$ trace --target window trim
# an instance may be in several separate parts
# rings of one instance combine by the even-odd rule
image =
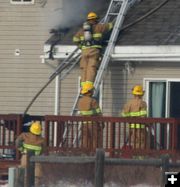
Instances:
[[[23,0],[19,1],[11,0],[10,1],[11,4],[20,5],[25,5],[34,4],[35,0],[31,0],[30,2],[26,2]]]
[[[170,100],[169,99],[170,95],[170,91],[169,87],[171,82],[180,82],[180,78],[144,78],[143,82],[143,86],[145,89],[145,99],[147,103],[148,107],[149,105],[149,83],[152,82],[165,82],[166,84],[166,101],[165,116],[168,117],[169,115],[169,107],[168,107],[170,103],[169,104]],[[149,111],[148,112],[149,114]]]

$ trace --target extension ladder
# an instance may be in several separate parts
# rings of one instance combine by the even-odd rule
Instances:
[[[112,32],[111,33],[108,43],[108,44],[103,55],[103,57],[100,66],[98,70],[94,84],[95,89],[93,97],[94,96],[96,98],[98,93],[101,82],[105,73],[113,51],[115,45],[117,40],[117,38],[122,27],[123,22],[126,14],[128,10],[137,0],[111,0],[108,9],[104,18],[102,21],[103,23],[112,22],[114,23]],[[78,93],[73,106],[72,108],[71,115],[75,115],[75,114],[77,111],[77,103],[80,97],[80,93],[78,91]],[[78,134],[74,137],[73,144],[73,145],[77,142],[75,141],[79,141],[81,134],[81,125],[79,125],[78,130]],[[67,134],[66,130],[63,137],[63,139],[66,138],[66,132]]]
[[[100,84],[103,79],[103,77],[109,62],[111,57],[112,52],[116,43],[117,38],[122,27],[123,21],[128,9],[138,0],[111,0],[107,11],[105,16],[102,20],[103,23],[111,22],[115,23],[113,25],[113,29],[111,33],[109,41],[104,53],[103,56],[101,63],[96,76],[94,84],[95,89],[94,93],[94,97],[96,97],[98,93]],[[70,115],[75,115],[77,111],[77,103],[80,97],[80,93],[79,91],[76,97]]]

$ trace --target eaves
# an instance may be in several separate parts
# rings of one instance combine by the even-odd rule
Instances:
[[[138,61],[145,62],[152,61],[157,62],[155,61],[170,62],[180,62],[180,45],[148,45],[142,46],[144,45],[140,45],[134,46],[136,45],[130,46],[121,46],[117,45],[114,49],[111,56],[111,60],[114,61],[120,62],[125,61]],[[44,55],[40,57],[43,59],[49,59],[51,58],[59,60],[67,58],[73,51],[76,47],[75,45],[57,45],[53,47],[53,49],[52,50],[50,45],[45,45],[44,48]],[[76,53],[80,53],[81,51],[80,50]]]

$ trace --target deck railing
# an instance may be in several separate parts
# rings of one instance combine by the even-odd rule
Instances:
[[[108,157],[130,157],[141,155],[155,157],[162,154],[178,155],[179,151],[180,138],[178,138],[178,132],[180,129],[180,119],[174,118],[131,118],[109,117],[91,117],[69,116],[59,116],[50,115],[46,116],[30,116],[30,120],[41,120],[43,127],[43,132],[42,134],[45,138],[49,153],[70,154],[95,153],[95,147],[103,147]],[[24,120],[22,115],[0,115],[0,160],[4,160],[8,159],[17,161],[19,158],[19,153],[15,147],[15,138],[22,132],[23,122]],[[131,137],[131,133],[130,124],[139,124],[144,125],[144,128],[140,129],[140,139],[141,139],[141,132],[145,133],[145,143],[143,146],[140,140],[139,145],[137,143],[137,136]],[[89,140],[84,137],[88,135],[86,127],[95,133],[89,135]]]
[[[153,156],[166,153],[171,154],[175,154],[178,150],[178,132],[180,121],[179,119],[171,118],[130,118],[108,117],[91,117],[55,116],[45,116],[45,133],[46,141],[50,151],[64,152],[65,150],[71,152],[76,151],[95,152],[95,150],[90,150],[87,141],[84,147],[84,143],[83,139],[82,132],[84,133],[83,128],[87,127],[94,132],[90,137],[89,141],[92,142],[96,139],[102,138],[102,146],[109,157],[120,156],[130,157],[133,155],[149,155]],[[140,138],[143,130],[145,134],[145,146],[140,145],[138,146],[137,141],[138,141],[136,136],[132,138],[131,135],[130,124],[135,124],[135,126],[138,124],[144,125],[144,128],[140,129]],[[104,129],[99,134],[95,132],[99,129]],[[98,141],[95,141],[98,148]]]

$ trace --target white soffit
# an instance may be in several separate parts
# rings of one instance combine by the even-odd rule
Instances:
[[[180,62],[180,46],[176,45],[162,45],[156,46],[150,45],[152,46],[116,46],[113,53],[112,54],[112,60],[115,61],[169,61]],[[63,45],[58,45],[53,47],[53,55],[54,59],[62,59],[67,58],[70,54],[76,47],[77,46]],[[44,58],[47,59],[49,58],[49,53],[51,46],[49,45],[45,45],[44,48]],[[77,52],[80,53],[80,50]]]

